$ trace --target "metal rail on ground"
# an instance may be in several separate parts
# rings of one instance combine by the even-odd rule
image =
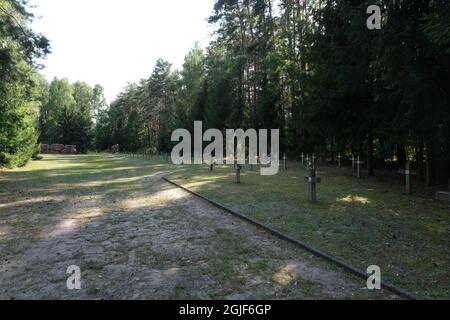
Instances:
[[[237,217],[262,229],[285,241],[289,242],[310,252],[319,257],[331,262],[344,269],[365,280],[368,280],[368,275],[362,271],[345,262],[330,255],[307,244],[284,234],[279,231],[250,218],[234,210],[223,205],[200,194],[174,182],[165,177],[161,178],[167,182],[197,197],[202,199],[218,208],[226,211]],[[386,289],[405,298],[416,300],[425,300],[416,294],[404,290],[386,281],[382,281],[382,288]]]

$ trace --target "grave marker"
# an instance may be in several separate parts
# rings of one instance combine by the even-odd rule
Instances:
[[[303,152],[302,151],[301,158],[301,162],[304,167],[304,164],[305,156]]]
[[[364,163],[362,160],[361,162],[359,157],[358,156],[356,164],[357,166],[357,176],[356,174],[357,179],[361,179],[361,165],[365,164]]]
[[[287,171],[288,169],[288,165],[287,160],[288,160],[286,155],[285,153],[283,157],[284,165],[284,170]]]
[[[237,164],[236,167],[236,183],[239,184],[241,183],[241,174],[242,166],[239,164]]]
[[[317,157],[316,159],[314,152],[311,159],[312,159],[312,168],[314,168],[315,170],[316,166],[316,161]]]
[[[254,171],[254,163],[253,165],[252,160],[251,162],[249,157],[249,163],[250,171]],[[258,162],[258,158],[257,155],[254,159],[256,163]]]
[[[309,170],[310,174],[309,176],[305,176],[305,181],[309,183],[309,199],[312,203],[316,203],[317,201],[317,183],[321,183],[321,178],[317,177],[316,174],[316,170],[313,165],[312,160],[309,164]]]
[[[412,171],[410,168],[411,166],[409,161],[407,161],[405,166],[405,170],[400,170],[399,173],[405,175],[405,191],[407,195],[412,195],[412,191],[411,178],[412,175],[416,175],[417,173],[416,171]]]
[[[342,157],[343,158],[339,152],[339,155],[337,156],[338,162],[338,168],[342,168],[341,161]]]

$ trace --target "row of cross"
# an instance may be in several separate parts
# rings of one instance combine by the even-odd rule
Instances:
[[[316,196],[317,183],[321,183],[321,178],[316,175],[316,162],[317,158],[314,154],[310,155],[302,153],[301,156],[301,162],[304,167],[306,163],[309,175],[305,177],[305,181],[309,183],[309,198],[311,202],[317,202],[317,194]],[[417,171],[411,170],[411,163],[407,161],[404,170],[400,170],[399,173],[405,176],[405,193],[408,195],[412,195],[412,189],[411,176],[417,175]],[[353,176],[361,180],[361,166],[365,164],[365,162],[360,160],[360,157],[355,157],[353,154],[350,159],[352,163]],[[121,154],[127,155],[133,157],[152,158],[155,156],[148,153],[133,153],[121,152]],[[235,162],[236,178],[236,183],[241,183],[241,177],[242,165],[240,165]],[[284,165],[284,170],[288,171],[288,159],[285,153],[283,157]],[[342,161],[343,157],[340,153],[337,157],[338,167],[342,169]],[[449,182],[449,192],[440,192],[439,194],[448,196],[450,202],[450,180]],[[159,157],[165,157],[167,162],[169,162],[169,154],[160,154]],[[210,163],[210,170],[213,171],[214,167],[217,163]],[[254,165],[250,163],[250,171],[253,171]]]
[[[301,160],[303,167],[305,164],[305,158],[306,160],[306,164],[310,170],[310,168],[315,168],[316,160],[317,159],[314,153],[311,157],[310,155],[305,155],[303,152],[301,155]]]
[[[411,170],[411,163],[407,160],[404,170],[400,170],[399,173],[405,176],[405,193],[408,195],[412,195],[412,191],[411,176],[417,175],[417,171]],[[362,165],[366,164],[362,161],[360,161],[360,157],[356,158],[353,155],[351,159],[352,162],[353,174],[356,178],[361,179],[361,165]],[[339,154],[337,158],[338,160],[338,165],[340,169],[341,167],[341,161],[343,157]]]

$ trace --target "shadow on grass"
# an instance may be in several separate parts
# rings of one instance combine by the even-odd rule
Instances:
[[[307,199],[307,184],[303,181],[307,171],[291,165],[288,172],[281,171],[277,176],[262,177],[258,172],[245,171],[242,175],[242,183],[238,185],[234,183],[234,173],[231,167],[216,167],[215,172],[210,172],[206,166],[183,167],[181,172],[170,175],[170,179],[201,194],[300,240],[314,246],[364,270],[371,265],[377,265],[381,267],[385,279],[407,290],[432,298],[450,298],[450,257],[447,252],[450,245],[450,214],[445,206],[425,198],[404,196],[402,185],[391,185],[370,179],[357,180],[341,174],[334,169],[320,168],[318,173],[324,180],[318,187],[319,204],[310,204]]]
[[[84,206],[91,201],[93,207],[101,205],[110,209],[118,199],[142,197],[149,194],[145,180],[167,171],[170,166],[152,161],[135,160],[119,157],[111,157],[105,158],[105,155],[88,155],[84,156],[46,156],[43,160],[35,162],[24,168],[13,170],[5,170],[0,173],[0,227],[25,237],[39,237],[46,230],[56,229],[60,219],[68,219],[75,214],[72,205],[78,203]],[[0,235],[0,243],[10,235],[6,232]]]

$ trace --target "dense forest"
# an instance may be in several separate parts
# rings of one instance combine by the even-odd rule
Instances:
[[[429,183],[433,184],[438,173],[450,173],[450,2],[446,0],[371,0],[216,0],[209,21],[215,33],[214,39],[205,51],[197,45],[187,54],[181,70],[174,70],[169,62],[159,59],[149,78],[130,85],[107,107],[100,86],[92,88],[81,82],[73,84],[56,79],[49,85],[39,75],[35,60],[49,53],[48,40],[26,28],[32,18],[21,1],[0,0],[0,163],[9,166],[21,165],[37,153],[37,142],[77,144],[81,151],[106,150],[118,143],[125,151],[169,152],[173,145],[170,141],[171,132],[177,128],[193,129],[194,120],[204,121],[204,128],[252,128],[281,129],[282,149],[292,158],[298,159],[300,152],[319,154],[332,161],[338,153],[360,155],[366,161],[369,175],[375,174],[375,168],[387,165],[402,166],[407,159],[415,162],[421,178],[428,165]],[[367,7],[378,4],[382,12],[381,30],[369,30],[367,26]]]
[[[403,1],[293,0],[217,0],[210,21],[216,31],[216,38],[204,52],[197,46],[187,55],[181,71],[173,70],[168,62],[159,60],[150,78],[129,86],[102,116],[98,128],[97,148],[104,149],[114,143],[119,143],[127,150],[170,151],[169,134],[175,128],[186,128],[192,130],[194,120],[202,120],[206,128],[281,128],[283,150],[296,160],[301,152],[315,152],[332,160],[338,153],[361,155],[368,165],[368,173],[373,175],[375,166],[390,163],[402,166],[406,160],[415,160],[422,179],[428,162],[431,184],[437,171],[450,170],[450,2],[443,1],[407,0]],[[368,30],[367,25],[367,7],[377,3],[382,9],[382,30]]]

